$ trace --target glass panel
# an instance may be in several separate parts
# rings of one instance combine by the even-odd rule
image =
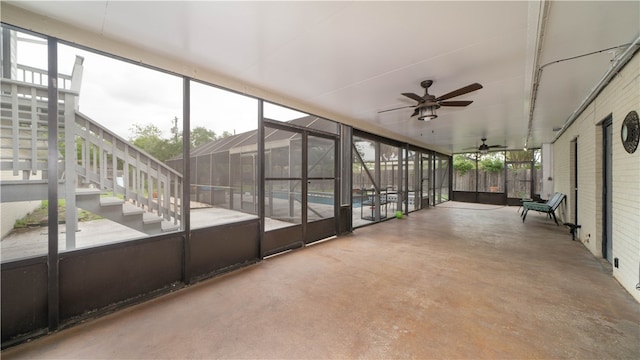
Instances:
[[[352,152],[353,157],[352,166],[352,179],[353,183],[352,200],[352,206],[353,210],[352,217],[352,223],[354,228],[368,224],[375,220],[375,213],[371,210],[375,209],[372,204],[375,195],[374,184],[376,174],[375,171],[376,142],[360,137],[354,136]]]
[[[265,231],[272,230],[301,223],[302,208],[301,199],[301,180],[267,180],[265,183]]]
[[[380,191],[382,196],[381,198],[384,203],[386,203],[387,210],[395,213],[397,205],[397,200],[398,192],[402,187],[400,183],[400,168],[398,162],[398,155],[400,151],[399,147],[380,143]]]
[[[506,190],[508,198],[516,198],[523,199],[531,197],[532,163],[533,155],[533,151],[505,151],[506,179]]]
[[[265,152],[268,154],[266,166],[265,165],[266,178],[302,178],[302,152],[301,147],[302,135],[299,133],[277,129],[265,128]]]
[[[47,223],[48,215],[47,189],[48,147],[48,138],[48,98],[47,43],[45,39],[3,27],[0,33],[2,47],[0,117],[0,175],[2,196],[0,204],[1,258],[2,262],[46,254],[48,249]],[[62,72],[60,86],[64,86],[72,74]],[[61,162],[64,157],[64,152],[60,152],[58,158]],[[59,180],[63,175],[62,168],[58,175]],[[63,128],[59,127],[59,134],[63,135]]]
[[[539,166],[540,149],[535,150],[523,151],[506,151],[505,154],[507,165],[507,189],[509,198],[521,198],[519,199],[531,198],[533,193],[532,189],[538,181],[541,187],[541,175],[537,175],[536,164]]]
[[[353,156],[353,180],[354,188],[359,189],[372,188],[373,186],[375,171],[375,142],[373,141],[358,137],[354,137],[353,141],[355,149]]]
[[[532,176],[531,162],[526,162],[524,163],[507,163],[507,197],[512,198],[529,199],[531,195],[531,174]]]
[[[436,154],[435,159],[434,169],[435,193],[435,203],[438,204],[449,200],[449,157],[444,155]]]
[[[182,170],[171,167],[165,161],[182,156],[182,137],[178,115],[182,115],[182,78],[66,45],[59,45],[58,58],[61,73],[71,74],[70,91],[61,91],[59,96],[64,105],[63,119],[65,128],[65,136],[60,146],[64,148],[65,196],[60,198],[60,217],[65,219],[65,243],[60,246],[61,251],[119,241],[135,239],[181,230],[182,226],[182,197],[183,181]],[[71,213],[65,209],[75,209]]]
[[[346,125],[341,125],[340,142],[340,173],[339,177],[341,178],[340,187],[341,200],[340,202],[341,206],[350,206],[351,202],[352,182],[352,145],[351,147],[352,139],[352,128]],[[348,229],[349,232],[352,229]]]
[[[191,132],[191,197],[191,228],[195,229],[246,220],[255,218],[258,210],[257,175],[258,166],[257,159],[257,136],[258,103],[255,99],[197,82],[191,82]]]
[[[197,171],[196,172],[197,176],[195,179],[196,184],[211,184],[211,155],[204,155],[196,157],[196,167]]]
[[[408,153],[407,163],[408,185],[407,193],[408,205],[408,211],[413,211],[417,210],[416,203],[416,199],[419,198],[418,192],[420,191],[420,170],[419,153],[410,150]]]
[[[399,182],[399,174],[397,166],[397,156],[399,149],[370,139],[359,137],[354,137],[353,167],[353,220],[354,228],[387,218],[387,212],[395,209],[396,203],[394,198],[397,194],[394,188]]]
[[[192,156],[189,161],[190,163],[190,177],[192,184],[190,184],[191,186],[191,191],[192,195],[191,197],[191,201],[198,201],[196,200],[198,199],[193,197],[194,192],[197,191],[197,187],[198,169],[197,157],[196,156]],[[174,169],[176,169],[175,166]]]
[[[287,108],[282,106],[267,102],[264,102],[264,117],[267,119],[285,122],[303,127],[322,131],[334,134],[339,134],[339,124],[333,121]]]
[[[480,155],[478,162],[478,192],[485,192],[504,193],[504,152],[495,152],[486,154]]]
[[[476,191],[477,182],[476,161],[477,153],[465,153],[463,154],[457,154],[453,156],[453,191]]]
[[[266,174],[265,189],[265,215],[267,219],[265,223],[265,231],[271,230],[295,224],[302,224],[302,200],[301,196],[302,188],[302,137],[300,133],[265,127],[265,149],[266,157],[265,170]]]
[[[335,181],[332,179],[330,180],[310,180],[308,185],[307,204],[307,221],[310,222],[334,217],[335,195],[334,189],[335,185]]]
[[[329,139],[312,136],[308,136],[308,160],[307,165],[308,171],[307,178],[335,178],[335,147],[336,141],[332,139]]]
[[[240,155],[240,172],[239,183],[235,183],[235,188],[239,190],[241,209],[244,212],[252,214],[257,214],[258,206],[257,195],[258,197],[257,188],[257,168],[258,164],[257,159],[257,153],[245,153]]]
[[[308,180],[307,193],[307,222],[336,217],[335,216],[335,162],[336,140],[309,135],[307,138],[307,176]]]
[[[440,179],[441,183],[440,188],[441,189],[440,196],[440,203],[444,202],[449,200],[450,186],[450,166],[451,161],[449,156],[444,156],[440,159],[441,161],[440,169],[442,173]]]
[[[543,176],[541,160],[542,153],[540,149],[536,149],[534,152],[534,167],[533,171],[534,175],[533,184],[534,188],[533,189],[533,193],[539,197],[543,187]]]
[[[432,198],[432,194],[429,190],[430,184],[431,168],[430,154],[422,154],[421,156],[422,172],[421,170],[422,179],[420,179],[421,193],[421,197],[416,199],[414,202],[414,206],[416,210],[430,206],[430,199]]]
[[[386,191],[395,191],[399,188],[400,176],[398,169],[398,158],[399,148],[389,145],[380,143],[380,148],[380,189]]]
[[[241,153],[229,153],[229,154],[230,188],[229,209],[233,210],[242,211],[242,207],[241,196],[242,195],[241,186],[242,171],[241,162]],[[196,224],[192,224],[192,226]]]

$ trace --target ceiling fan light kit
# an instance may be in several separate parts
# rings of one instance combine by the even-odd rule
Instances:
[[[436,112],[435,114],[436,107],[432,106],[428,106],[430,107],[425,107],[419,108],[419,115],[418,120],[425,121],[429,121],[433,119],[437,118]]]

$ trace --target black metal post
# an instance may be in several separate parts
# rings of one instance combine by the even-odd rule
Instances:
[[[182,224],[184,233],[183,238],[183,282],[189,285],[191,276],[191,263],[190,240],[191,236],[190,227],[190,190],[191,186],[190,171],[190,79],[184,76],[183,81],[183,170],[183,181],[181,209],[182,217]]]
[[[264,245],[263,247],[265,228],[265,184],[265,144],[264,133],[265,135],[264,126],[264,105],[263,100],[258,99],[258,130],[257,128],[258,159],[257,174],[256,174],[258,185],[258,207],[257,211],[259,219],[259,233],[258,256],[261,261],[264,257],[263,251]]]
[[[58,246],[58,137],[58,72],[57,39],[49,37],[48,40],[48,115],[47,119],[48,125],[48,163],[47,167],[48,195],[48,254],[47,258],[48,272],[48,322],[50,331],[55,331],[59,325],[59,269]]]

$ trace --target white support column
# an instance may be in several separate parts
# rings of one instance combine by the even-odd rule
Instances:
[[[78,177],[76,170],[76,166],[78,162],[77,156],[75,111],[78,109],[78,98],[81,85],[83,70],[82,66],[84,58],[77,56],[75,62],[72,75],[71,88],[72,93],[66,92],[64,96],[64,129],[65,143],[64,166],[65,177],[64,182],[66,215],[65,213],[66,250],[70,250],[76,248],[76,232],[78,229],[78,222],[76,202],[76,193]],[[85,148],[86,152],[85,164],[88,173],[90,158],[90,146],[89,137],[87,136]]]
[[[76,248],[76,239],[75,234],[78,228],[78,223],[75,192],[77,187],[77,175],[76,170],[77,158],[75,122],[76,95],[67,92],[64,98],[64,128],[65,146],[64,167],[65,177],[64,181],[65,195],[66,220],[65,224],[66,238],[66,251]]]

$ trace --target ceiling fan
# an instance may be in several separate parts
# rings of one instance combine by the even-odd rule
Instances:
[[[422,97],[414,93],[401,93],[405,96],[418,102],[416,105],[400,107],[377,112],[380,113],[413,107],[415,109],[411,117],[418,115],[418,120],[429,120],[437,118],[435,110],[442,106],[457,107],[462,107],[467,106],[474,101],[444,101],[446,100],[472,92],[481,89],[482,85],[478,83],[474,83],[450,92],[438,97],[429,94],[428,89],[434,82],[431,80],[423,80],[420,84],[425,90],[425,95]]]
[[[466,148],[462,150],[470,150],[474,149],[478,152],[482,154],[486,154],[491,148],[507,148],[507,146],[501,145],[487,145],[486,142],[487,139],[483,137],[482,139],[482,143],[478,148],[474,147]]]

